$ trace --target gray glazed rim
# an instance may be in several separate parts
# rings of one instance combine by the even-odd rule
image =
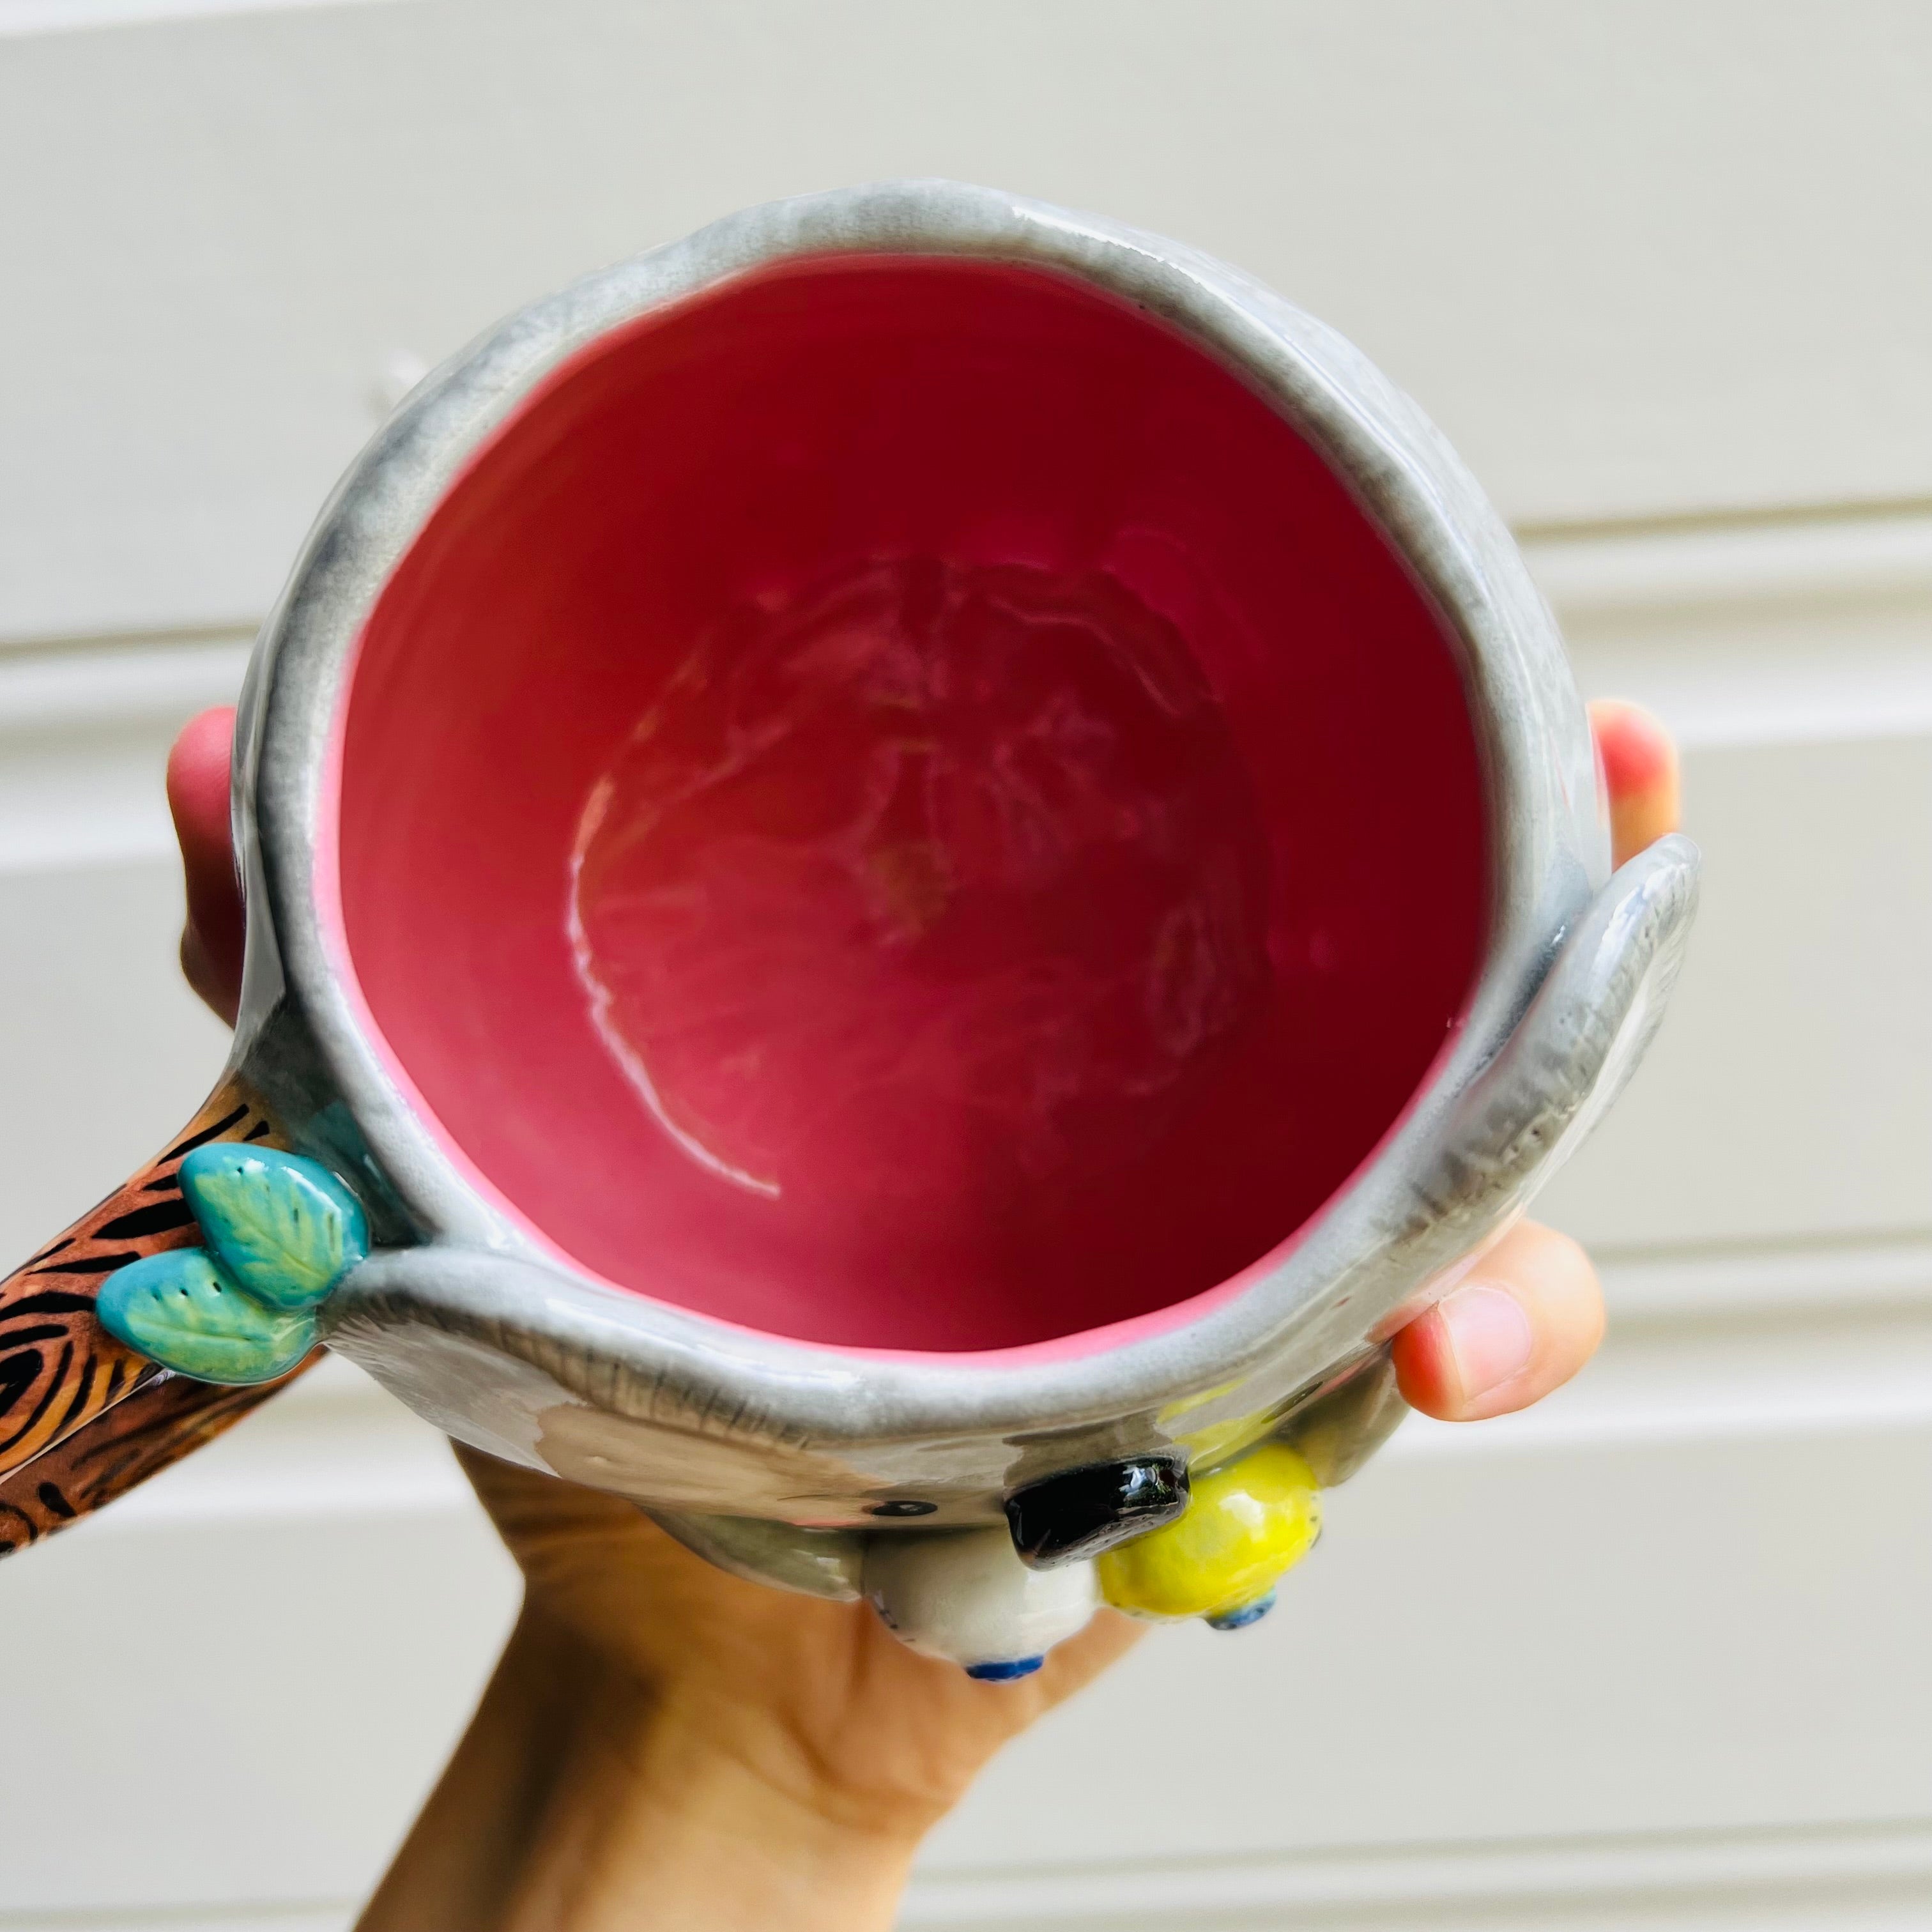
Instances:
[[[342,1100],[427,1246],[377,1259],[355,1302],[386,1326],[421,1319],[531,1360],[592,1364],[602,1406],[632,1410],[673,1384],[704,1409],[821,1440],[908,1439],[1105,1419],[1196,1396],[1252,1370],[1327,1310],[1345,1278],[1391,1306],[1478,1241],[1513,1203],[1426,1234],[1418,1198],[1449,1160],[1456,1102],[1502,1052],[1574,922],[1610,872],[1588,728],[1555,626],[1498,515],[1424,415],[1342,338],[1246,278],[1190,249],[1106,221],[986,189],[938,181],[880,184],[782,201],[731,214],[686,238],[592,274],[517,313],[437,370],[400,407],[346,474],[320,517],[256,649],[238,732],[236,824],[251,906],[250,958],[236,1055],[245,1068],[272,1012],[286,1000],[301,1013],[325,1082]],[[1192,340],[1292,423],[1348,487],[1435,604],[1456,646],[1486,778],[1491,853],[1491,932],[1462,1030],[1394,1130],[1338,1193],[1216,1305],[1114,1345],[1045,1358],[1040,1347],[976,1356],[884,1355],[753,1334],[572,1272],[466,1183],[391,1080],[339,982],[317,906],[316,854],[331,733],[363,624],[392,571],[464,464],[560,363],[650,312],[775,262],[858,252],[982,258],[1069,274],[1135,304]],[[1359,1280],[1365,1261],[1400,1264],[1378,1282]]]

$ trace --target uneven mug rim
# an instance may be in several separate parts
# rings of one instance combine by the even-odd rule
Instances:
[[[237,821],[254,927],[237,1055],[245,1064],[272,1010],[292,1004],[375,1162],[427,1244],[506,1264],[506,1270],[444,1269],[445,1292],[423,1281],[424,1318],[447,1324],[454,1302],[470,1304],[478,1331],[609,1354],[645,1377],[669,1361],[750,1396],[755,1412],[778,1418],[804,1389],[868,1392],[851,1425],[911,1433],[988,1426],[994,1417],[1102,1415],[1211,1388],[1276,1348],[1359,1261],[1416,1222],[1412,1175],[1429,1166],[1452,1106],[1507,1042],[1564,931],[1609,874],[1587,726],[1555,626],[1498,515],[1424,415],[1342,339],[1244,276],[1189,249],[1100,220],[958,183],[916,181],[843,190],[750,208],[525,307],[443,365],[410,397],[351,467],[323,510],[257,646],[238,732]],[[559,1258],[470,1179],[386,1067],[327,931],[330,759],[358,638],[390,574],[469,460],[560,364],[655,310],[776,262],[856,254],[977,257],[1060,272],[1130,301],[1176,328],[1286,418],[1345,484],[1429,596],[1453,638],[1484,764],[1490,850],[1489,930],[1462,1025],[1378,1146],[1318,1212],[1261,1262],[1177,1308],[1150,1331],[1076,1350],[1048,1342],[974,1355],[884,1354],[754,1333],[598,1280]],[[388,1293],[407,1292],[408,1254],[386,1270]]]

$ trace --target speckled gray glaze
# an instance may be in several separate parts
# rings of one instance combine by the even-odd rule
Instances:
[[[1612,877],[1588,723],[1552,621],[1496,512],[1424,415],[1335,334],[1236,272],[1186,248],[1098,220],[976,188],[926,181],[856,189],[758,207],[586,279],[512,317],[428,378],[370,443],[325,508],[258,645],[244,701],[235,806],[250,916],[239,1064],[298,1140],[355,1178],[370,1202],[380,1247],[324,1311],[326,1339],[440,1427],[487,1450],[644,1502],[688,1542],[730,1568],[835,1597],[856,1589],[857,1538],[879,1502],[914,1498],[934,1508],[893,1533],[993,1523],[1012,1486],[1082,1463],[1213,1442],[1216,1453],[1285,1426],[1339,1479],[1399,1417],[1378,1345],[1504,1228],[1616,1095],[1660,1018],[1694,908],[1695,848],[1669,838]],[[649,310],[774,260],[848,250],[972,256],[1039,266],[1099,284],[1165,318],[1244,377],[1322,454],[1408,561],[1456,637],[1490,788],[1494,912],[1485,967],[1460,1041],[1379,1155],[1243,1293],[1166,1332],[1064,1360],[868,1357],[748,1334],[571,1275],[465,1184],[391,1083],[335,976],[319,918],[314,850],[325,804],[325,752],[357,635],[386,580],[466,460],[560,362]]]

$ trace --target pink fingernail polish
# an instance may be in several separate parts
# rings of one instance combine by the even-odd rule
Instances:
[[[1518,1300],[1504,1288],[1477,1280],[1460,1286],[1438,1305],[1464,1400],[1474,1401],[1514,1378],[1528,1366],[1534,1350],[1535,1335],[1530,1318]]]

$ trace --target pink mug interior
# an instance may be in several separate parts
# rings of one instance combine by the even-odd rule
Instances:
[[[554,1252],[591,1276],[702,1314],[801,1341],[896,1351],[970,1352],[1044,1344],[1178,1307],[1288,1243],[1396,1123],[1457,1025],[1479,968],[1487,922],[1486,806],[1474,736],[1449,633],[1387,540],[1300,435],[1228,368],[1145,311],[1064,275],[962,258],[856,256],[768,268],[644,317],[555,372],[470,463],[391,576],[359,640],[339,728],[334,873],[344,967],[382,1050],[445,1145]]]

